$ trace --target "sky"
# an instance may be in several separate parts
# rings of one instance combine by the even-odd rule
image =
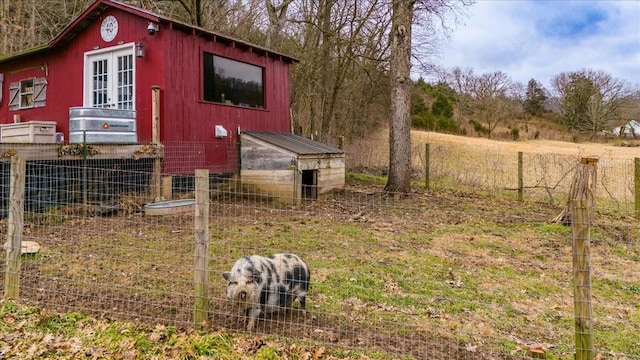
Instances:
[[[525,86],[532,77],[548,88],[553,77],[563,72],[578,71],[582,69],[602,70],[614,77],[628,81],[632,86],[640,88],[640,0],[479,0],[466,10],[466,14],[458,18],[458,24],[448,24],[452,28],[448,39],[444,40],[440,47],[437,62],[446,69],[457,67],[464,69],[472,68],[476,75],[489,72],[500,71],[510,76],[512,80],[522,82]]]

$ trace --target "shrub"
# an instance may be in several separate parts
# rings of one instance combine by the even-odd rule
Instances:
[[[515,127],[516,128],[512,128],[510,132],[512,140],[516,140],[515,141],[519,140],[519,128]]]

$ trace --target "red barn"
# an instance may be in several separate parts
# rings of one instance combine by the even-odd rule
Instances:
[[[121,110],[132,115],[134,143],[141,144],[159,141],[165,146],[163,174],[191,174],[194,168],[207,168],[214,172],[238,172],[238,130],[264,131],[282,133],[290,132],[290,99],[289,68],[296,60],[288,56],[112,0],[97,0],[48,44],[0,59],[0,124],[19,122],[54,121],[56,132],[61,132],[66,140],[74,140],[74,128],[70,124],[70,109],[104,109],[108,114]],[[197,159],[185,162],[183,158],[185,152],[198,154]]]

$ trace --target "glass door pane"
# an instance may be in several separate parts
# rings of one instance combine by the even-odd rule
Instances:
[[[130,53],[126,55],[117,56],[117,82],[116,86],[117,96],[117,100],[116,105],[118,109],[133,109],[134,90],[133,81],[133,57]]]
[[[92,61],[92,81],[91,79],[92,86],[91,95],[92,107],[98,107],[102,108],[109,107],[108,81],[109,81],[108,66],[109,64],[108,59],[101,59]]]

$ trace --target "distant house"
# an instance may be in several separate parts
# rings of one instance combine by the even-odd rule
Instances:
[[[640,121],[632,120],[624,125],[614,128],[612,132],[615,136],[621,137],[640,138]]]

